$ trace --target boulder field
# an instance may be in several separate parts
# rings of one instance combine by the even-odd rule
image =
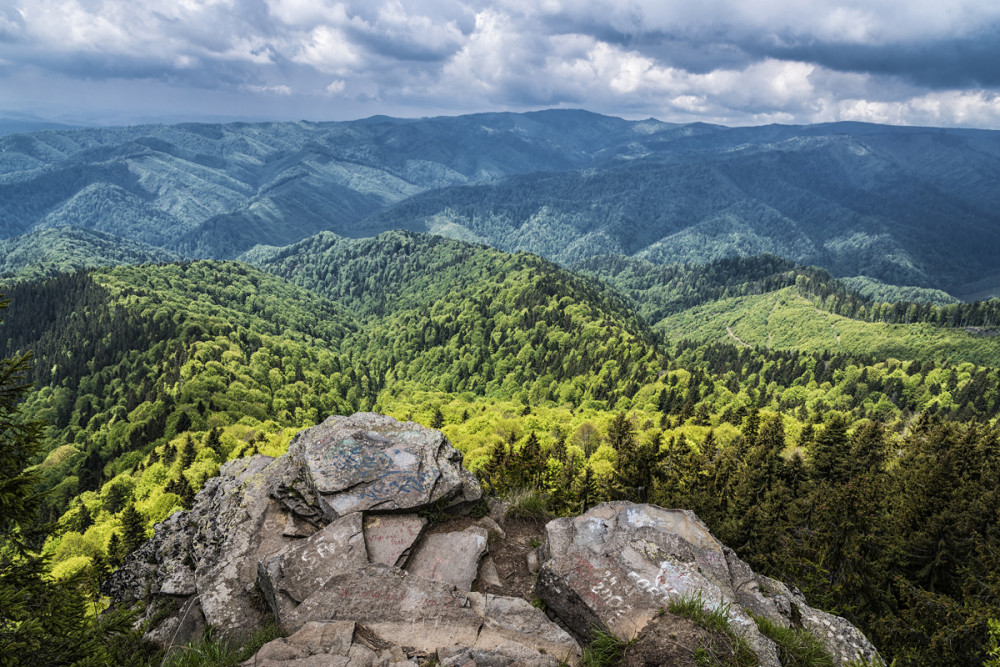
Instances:
[[[102,587],[116,605],[141,605],[149,639],[169,649],[196,640],[207,627],[238,640],[276,620],[286,636],[266,644],[246,665],[289,667],[410,664],[510,667],[576,665],[596,630],[609,631],[626,640],[641,636],[648,645],[653,630],[672,640],[669,649],[691,657],[696,646],[676,646],[678,636],[705,641],[698,631],[677,634],[686,620],[677,618],[673,633],[659,626],[675,618],[664,611],[672,598],[697,595],[710,607],[724,606],[732,628],[746,639],[763,666],[780,667],[779,648],[759,631],[751,615],[806,630],[821,641],[837,664],[878,655],[863,634],[843,619],[811,608],[797,591],[755,572],[716,539],[692,512],[621,502],[602,504],[577,517],[556,519],[547,524],[541,546],[525,552],[526,567],[537,572],[532,602],[507,593],[490,552],[504,537],[502,503],[484,497],[476,478],[462,466],[462,456],[439,431],[369,412],[335,417],[297,434],[282,457],[257,456],[229,462],[200,491],[191,510],[177,513],[155,527],[155,535],[119,567]]]

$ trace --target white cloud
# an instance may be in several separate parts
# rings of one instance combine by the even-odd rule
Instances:
[[[289,86],[285,85],[263,86],[245,84],[239,87],[240,89],[247,92],[255,93],[283,95],[286,96],[290,95],[294,92]]]
[[[328,113],[331,96],[367,105],[369,113],[393,113],[395,109],[472,110],[571,105],[617,114],[730,123],[855,119],[897,123],[956,124],[1000,127],[997,91],[987,83],[963,87],[918,81],[928,68],[928,58],[907,68],[923,40],[957,40],[966,50],[945,43],[941,52],[960,54],[931,77],[946,82],[963,67],[980,68],[968,79],[999,78],[989,50],[1000,24],[1000,4],[969,0],[759,0],[704,0],[700,3],[641,0],[259,0],[21,0],[17,9],[0,9],[0,88],[17,96],[16,81],[55,75],[85,80],[168,82],[174,91],[211,89],[287,99],[288,114],[297,118],[310,103]],[[891,60],[892,71],[868,66]],[[172,96],[180,107],[186,98],[179,93]],[[962,61],[965,50],[977,57]]]
[[[348,41],[340,30],[325,25],[314,28],[305,42],[299,48],[298,52],[292,57],[294,61],[309,65],[324,73],[331,73],[344,74],[349,71],[348,66],[358,62],[359,57],[353,45]]]
[[[1000,95],[994,92],[978,91],[947,91],[932,93],[900,101],[886,102],[863,100],[842,100],[839,104],[839,117],[844,120],[854,120],[878,123],[933,126],[948,125],[988,127],[997,127],[997,121],[1000,117]]]

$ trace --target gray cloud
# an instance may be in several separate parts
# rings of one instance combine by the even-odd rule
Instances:
[[[1000,85],[1000,26],[994,25],[978,34],[967,38],[951,38],[918,43],[860,45],[825,43],[779,48],[760,48],[759,53],[775,57],[813,62],[834,70],[897,76],[915,84],[936,89],[950,89],[958,87],[981,87],[994,88]]]
[[[118,101],[120,113],[210,114],[286,118],[342,118],[381,113],[406,115],[579,105],[606,113],[738,124],[844,120],[1000,127],[1000,10],[972,0],[822,0],[704,0],[698,4],[658,0],[380,0],[197,0],[166,4],[156,0],[23,0],[17,8],[0,8],[0,100],[23,111],[80,109],[80,90],[102,90],[85,102],[98,114],[101,99]]]

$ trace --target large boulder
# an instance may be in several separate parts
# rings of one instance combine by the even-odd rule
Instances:
[[[786,627],[797,623],[815,635],[841,663],[860,655],[871,659],[876,650],[861,633],[844,621],[810,608],[800,595],[765,577],[761,577],[710,534],[706,526],[691,512],[623,502],[601,504],[579,517],[553,520],[546,527],[546,559],[536,583],[536,593],[577,636],[586,641],[596,629],[606,629],[625,639],[634,638],[673,600],[681,596],[699,596],[707,607],[727,607],[732,630],[745,637],[757,654],[762,666],[780,667],[776,645],[760,632],[750,614],[765,617]]]
[[[371,413],[359,413],[348,417],[334,416],[315,427],[299,432],[290,444],[288,456],[293,466],[293,478],[285,488],[296,490],[328,520],[359,511],[411,511],[436,505],[473,504],[481,498],[481,489],[475,477],[462,466],[462,454],[452,447],[442,433],[411,422],[401,423],[387,416]]]

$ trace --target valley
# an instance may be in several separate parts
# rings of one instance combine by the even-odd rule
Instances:
[[[529,498],[542,517],[578,515],[605,501],[627,500],[692,510],[753,569],[797,586],[814,606],[848,618],[896,665],[982,665],[998,606],[1000,479],[1000,300],[960,301],[968,293],[990,298],[1000,226],[992,184],[1000,166],[998,133],[843,124],[747,128],[626,121],[580,111],[412,120],[376,118],[353,122],[154,126],[0,136],[0,290],[10,301],[0,315],[4,429],[37,419],[36,448],[3,464],[47,493],[27,504],[19,540],[39,554],[75,611],[79,646],[122,664],[142,664],[157,654],[136,637],[96,638],[91,620],[106,601],[98,584],[174,512],[186,509],[226,462],[252,455],[281,456],[294,434],[331,416],[373,411],[442,431],[491,496]],[[41,573],[22,577],[42,588]]]

